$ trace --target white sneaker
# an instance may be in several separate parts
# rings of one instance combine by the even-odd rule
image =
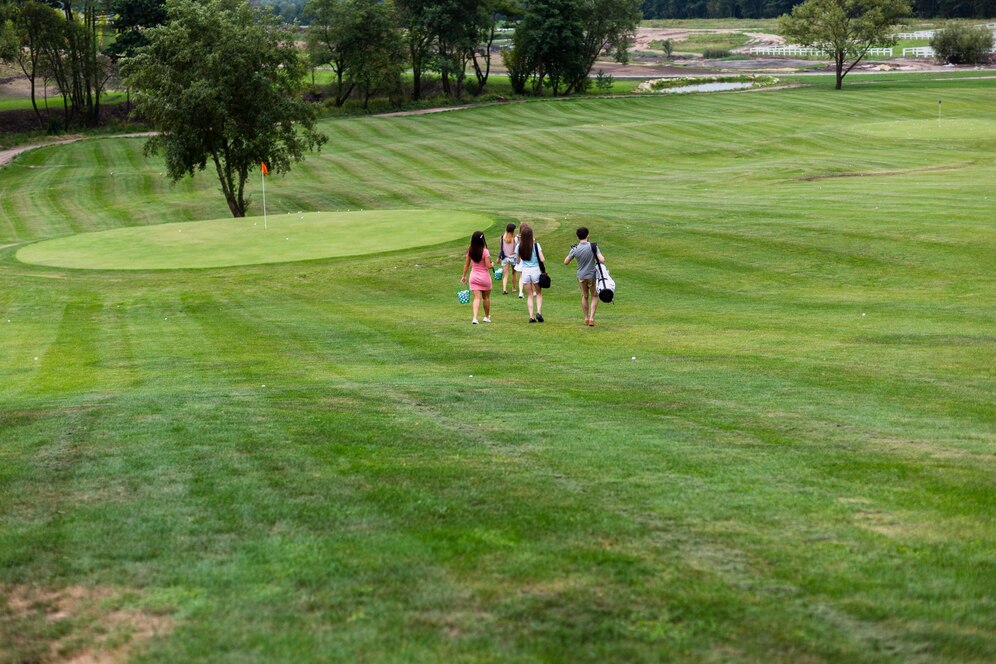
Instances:
[[[475,320],[472,320],[472,324],[474,325],[478,325],[479,324],[477,319],[473,319]]]
[[[483,320],[484,323],[490,323],[492,322],[490,318],[491,317],[484,317]]]
[[[524,297],[525,296],[521,293],[518,295],[519,299],[523,299]]]

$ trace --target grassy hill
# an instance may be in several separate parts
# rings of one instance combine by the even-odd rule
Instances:
[[[171,187],[136,139],[103,139],[29,152],[0,172],[0,246],[0,324],[0,662],[97,653],[146,661],[984,661],[996,658],[994,428],[996,80],[862,77],[835,94],[826,86],[759,93],[528,103],[411,117],[349,119],[326,123],[327,149],[266,186],[269,213],[388,208],[461,209],[534,224],[553,276],[541,325],[528,325],[523,301],[495,292],[492,326],[475,326],[455,298],[466,241],[347,258],[206,270],[108,272],[25,265],[14,258],[24,243],[73,233],[225,216],[225,203],[208,175]],[[597,328],[582,326],[573,268],[559,266],[579,224],[591,228],[619,285],[616,304],[600,307]]]

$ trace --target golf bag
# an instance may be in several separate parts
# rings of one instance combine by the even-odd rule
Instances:
[[[593,244],[592,247],[596,262],[596,270],[595,281],[596,289],[600,301],[607,303],[612,303],[616,286],[614,281],[611,277],[607,268],[601,263],[597,259],[598,254],[597,245]]]

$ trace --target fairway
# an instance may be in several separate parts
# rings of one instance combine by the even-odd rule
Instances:
[[[0,174],[0,663],[64,660],[163,662],[653,663],[664,662],[996,662],[996,194],[996,80],[940,79],[934,74],[867,76],[835,93],[832,77],[807,77],[798,88],[749,93],[526,102],[428,115],[327,120],[324,149],[265,185],[270,229],[261,232],[259,218],[223,221],[228,207],[208,173],[171,185],[159,160],[142,156],[143,139],[96,139],[24,153]],[[456,302],[470,232],[494,220],[487,234],[492,257],[505,222],[534,226],[554,284],[543,301],[544,324],[530,326],[523,300],[493,290],[491,324],[471,325],[471,309]],[[574,265],[561,265],[581,225],[590,228],[618,285],[615,302],[598,308],[596,328],[583,325]],[[280,255],[285,262],[159,272],[170,244],[212,229],[225,231],[181,251],[192,259],[195,249],[269,238],[259,253],[233,246],[242,261]],[[24,262],[67,241],[94,271]],[[347,212],[315,224],[332,211],[362,210],[376,220],[408,209],[398,237]]]
[[[228,219],[127,228],[76,235],[33,244],[17,251],[17,259],[25,263],[68,268],[126,270],[206,268],[286,262],[405,250],[469,236],[474,230],[487,230],[493,221],[483,214],[437,210],[379,210],[375,211],[291,213],[263,218]]]
[[[899,138],[927,143],[934,141],[944,142],[961,141],[976,143],[980,141],[991,142],[996,141],[996,118],[979,117],[973,118],[938,119],[936,118],[862,123],[855,127],[854,131],[876,138]]]

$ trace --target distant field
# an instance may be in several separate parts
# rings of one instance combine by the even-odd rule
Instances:
[[[751,93],[528,102],[418,116],[324,120],[330,143],[286,176],[267,179],[267,208],[274,215],[341,210],[458,209],[535,226],[554,283],[544,302],[545,324],[528,324],[522,300],[494,291],[492,324],[475,326],[455,297],[469,237],[399,246],[385,229],[356,222],[335,227],[329,242],[376,252],[280,264],[170,271],[79,270],[24,264],[15,255],[37,241],[91,231],[149,227],[149,238],[172,236],[163,224],[225,218],[226,207],[210,170],[171,186],[158,159],[142,156],[143,139],[100,139],[25,153],[0,174],[0,661],[281,662],[987,662],[996,660],[996,486],[996,224],[996,80],[924,75],[862,76],[835,93],[831,77],[805,77],[806,87]],[[596,328],[582,325],[574,268],[561,265],[580,225],[590,227],[618,284],[615,303],[599,307]],[[107,257],[119,253],[95,236],[81,238]],[[438,230],[414,221],[405,233],[425,237]],[[261,212],[255,173],[251,214]]]
[[[674,50],[678,52],[688,52],[701,54],[706,50],[730,50],[742,46],[750,41],[751,37],[742,33],[728,33],[724,34],[710,33],[693,33],[688,38],[673,42]],[[650,43],[651,48],[662,49],[663,41],[655,41]]]
[[[644,27],[667,28],[681,28],[697,30],[730,29],[735,30],[744,30],[768,32],[775,32],[777,28],[777,19],[660,19],[656,20],[643,20],[640,25]]]

